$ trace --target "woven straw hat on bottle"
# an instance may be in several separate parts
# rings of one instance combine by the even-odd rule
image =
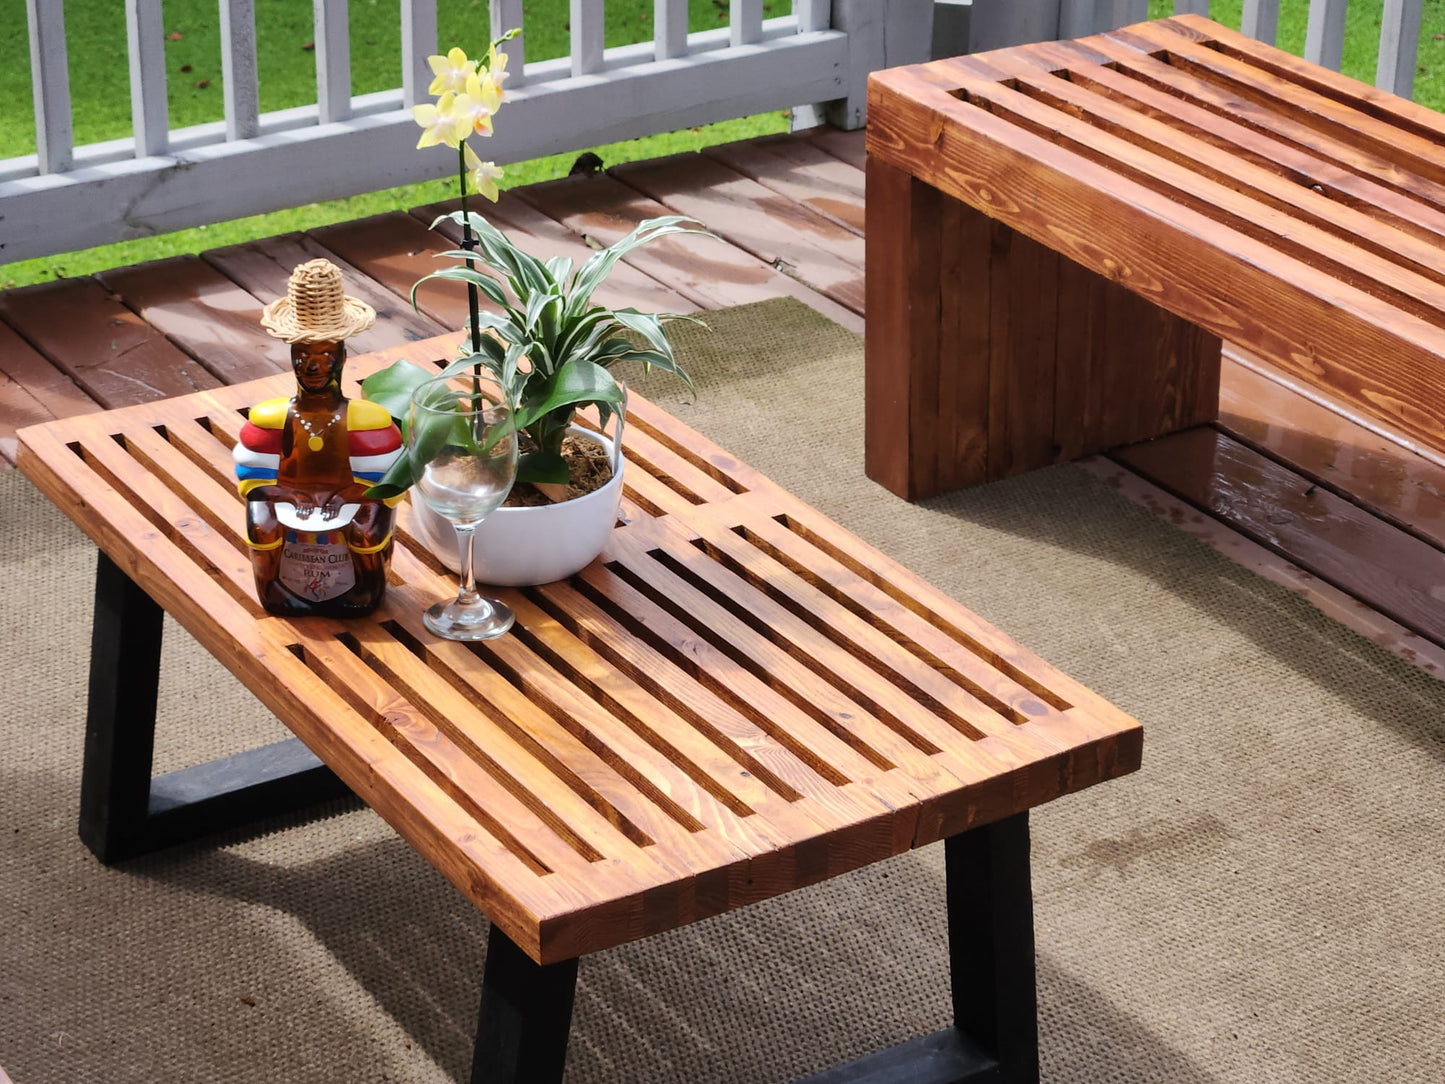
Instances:
[[[326,259],[315,259],[297,266],[289,278],[287,296],[268,304],[262,311],[261,324],[268,333],[289,343],[327,341],[338,341],[367,330],[375,321],[375,310],[362,301],[344,294],[341,270]]]

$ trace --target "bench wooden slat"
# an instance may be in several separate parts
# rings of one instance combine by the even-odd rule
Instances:
[[[1070,80],[1052,78],[1042,73],[1027,74],[1022,63],[1009,68],[1032,93],[1111,135],[1119,135],[1151,155],[1168,161],[1195,179],[1185,196],[1197,206],[1213,205],[1239,222],[1253,200],[1260,208],[1248,221],[1260,223],[1266,213],[1276,215],[1289,224],[1283,238],[1291,250],[1368,290],[1378,281],[1406,292],[1418,286],[1417,275],[1438,286],[1445,281],[1445,272],[1438,267],[1439,238],[1430,243],[1382,221],[1364,209],[1337,202],[1297,175],[1284,175],[1277,165],[1242,155],[1236,147],[1218,147],[1175,125],[1093,92],[1082,83],[1096,74],[1107,80],[1113,73],[1087,65],[1070,69]],[[1037,59],[1042,66],[1054,66],[1042,49],[1015,53],[1019,61]],[[1428,319],[1436,311],[1428,298],[1418,306],[1418,313]],[[1155,174],[1162,183],[1175,184],[1181,177],[1163,172]],[[1215,193],[1233,191],[1242,199],[1211,200]],[[1263,225],[1254,235],[1280,246]],[[1113,144],[1102,143],[1097,150],[1107,156]],[[1398,265],[1406,274],[1395,275],[1390,264]]]
[[[1244,159],[1246,163],[1279,173],[1287,182],[1313,189],[1329,197],[1330,205],[1369,214],[1432,245],[1445,239],[1445,213],[1308,150],[1283,137],[1284,125],[1267,118],[1249,126],[1219,111],[1239,102],[1222,92],[1211,95],[1177,70],[1104,39],[1094,38],[1087,42],[1063,42],[1037,46],[1029,51],[1058,67],[1065,66],[1070,69],[1070,81],[1124,103],[1131,109],[1168,124]],[[1123,62],[1140,78],[1131,78],[1108,66],[1113,59]]]
[[[991,111],[1155,191],[1159,195],[1307,265],[1312,270],[1437,325],[1445,324],[1445,275],[1423,276],[1360,246],[1360,231],[1378,235],[1378,248],[1412,247],[1418,263],[1431,259],[1426,248],[1341,207],[1334,216],[1337,232],[1331,233],[1317,225],[1329,217],[1326,199],[1311,203],[1315,193],[1277,182],[1268,174],[1199,144],[1208,168],[1187,153],[1193,148],[1187,136],[1147,118],[1135,118],[1131,125],[1136,141],[1117,137],[1111,129],[1088,115],[1090,109],[1115,121],[1128,114],[1096,100],[1084,106],[1090,95],[1071,93],[1065,81],[1048,88],[1025,65],[1014,63],[1006,68],[971,58],[959,58],[942,68],[980,102],[988,101]],[[1073,107],[1066,110],[999,84],[1007,81],[1037,88]],[[1262,199],[1246,185],[1257,184],[1276,197],[1293,187],[1288,199]],[[1232,161],[1235,186],[1227,185]]]
[[[1197,40],[1213,40],[1221,52],[1244,59],[1251,65],[1286,78],[1320,95],[1364,106],[1371,114],[1430,139],[1445,138],[1445,115],[1427,106],[1348,77],[1337,71],[1309,63],[1291,53],[1275,48],[1221,24],[1194,15],[1182,15],[1156,21],[1176,33]]]
[[[1440,185],[1445,185],[1445,164],[1439,159],[1437,142],[1376,117],[1347,100],[1318,94],[1290,79],[1279,76],[1198,43],[1195,35],[1181,34],[1178,28],[1143,22],[1110,35],[1116,40],[1135,45],[1142,51],[1168,49],[1172,65],[1212,82],[1218,81],[1243,98],[1270,109],[1281,104],[1297,111],[1297,117],[1311,132],[1306,145],[1339,150],[1342,158],[1352,150],[1357,155],[1402,168],[1409,177],[1400,179],[1416,194],[1439,204]]]

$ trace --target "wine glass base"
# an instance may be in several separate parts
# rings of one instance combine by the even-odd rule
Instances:
[[[506,633],[514,624],[515,617],[511,608],[498,600],[483,598],[472,604],[466,604],[458,600],[438,603],[424,612],[424,625],[441,638],[456,641],[476,641],[493,639]]]

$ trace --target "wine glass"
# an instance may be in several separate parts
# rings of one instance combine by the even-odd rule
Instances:
[[[518,450],[511,411],[488,394],[468,375],[432,379],[413,389],[407,437],[410,455],[422,470],[414,488],[432,509],[452,523],[457,533],[461,567],[461,584],[456,600],[439,602],[425,612],[425,627],[445,639],[464,641],[486,640],[502,635],[514,624],[514,613],[501,601],[482,597],[475,589],[472,554],[475,528],[505,500],[516,476]]]

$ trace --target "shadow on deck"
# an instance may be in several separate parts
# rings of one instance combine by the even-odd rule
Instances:
[[[1259,572],[1300,592],[1329,614],[1440,677],[1445,667],[1445,462],[1419,455],[1389,429],[1350,415],[1254,358],[1226,350],[1219,422],[1101,456],[1090,466],[1131,496]],[[285,346],[265,335],[257,324],[262,303],[284,293],[291,267],[322,255],[342,267],[350,291],[377,308],[377,326],[352,341],[353,353],[386,348],[458,329],[465,320],[465,296],[434,284],[419,291],[416,311],[407,302],[411,286],[453,242],[427,226],[445,207],[424,207],[133,267],[0,293],[0,457],[13,462],[17,428],[52,418],[140,402],[271,374],[288,366]],[[864,303],[864,147],[862,133],[820,131],[759,139],[514,190],[486,214],[534,254],[585,259],[593,247],[617,240],[643,218],[674,212],[697,217],[728,243],[684,236],[635,252],[597,294],[606,303],[675,313],[712,309],[785,295],[796,297],[847,328],[862,333]]]

